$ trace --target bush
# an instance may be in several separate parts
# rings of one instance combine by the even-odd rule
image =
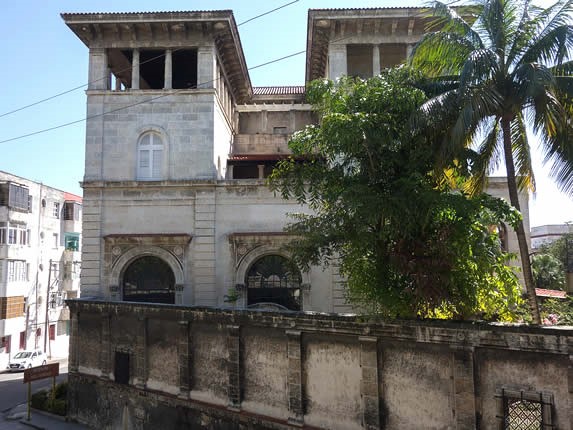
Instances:
[[[35,393],[31,396],[31,407],[36,409],[45,410],[46,410],[46,405],[48,398],[48,394],[46,390],[42,390]]]
[[[63,382],[56,385],[55,390],[48,391],[44,390],[39,391],[33,394],[31,400],[31,406],[35,409],[44,411],[63,416],[66,416],[67,412],[67,382]]]

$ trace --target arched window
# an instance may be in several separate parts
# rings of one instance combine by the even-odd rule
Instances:
[[[290,310],[302,310],[301,295],[301,275],[297,268],[287,259],[279,255],[267,255],[255,261],[246,274],[245,284],[247,288],[247,305],[251,307],[255,305],[270,304],[279,305]]]
[[[138,142],[137,167],[137,180],[158,180],[162,179],[162,174],[164,146],[161,138],[159,134],[154,132],[148,132],[143,135]]]
[[[125,271],[123,277],[123,300],[128,301],[158,303],[175,303],[175,277],[169,265],[160,258],[152,256],[145,256],[137,259],[130,264]]]

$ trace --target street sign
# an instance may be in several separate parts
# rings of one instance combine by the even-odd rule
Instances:
[[[23,382],[26,383],[37,380],[53,377],[59,376],[59,363],[52,363],[54,364],[49,364],[31,368],[25,370]]]

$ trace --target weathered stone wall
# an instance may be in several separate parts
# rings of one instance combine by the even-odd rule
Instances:
[[[69,416],[96,428],[154,429],[158,428],[259,429],[314,428],[333,429],[499,429],[504,411],[504,396],[542,401],[543,422],[562,430],[572,429],[571,410],[573,399],[573,330],[529,327],[507,327],[481,323],[462,323],[431,321],[367,322],[355,317],[338,315],[224,310],[207,308],[78,300],[69,302],[72,315],[72,336],[70,356]],[[117,355],[129,355],[128,383],[117,383],[121,378]]]

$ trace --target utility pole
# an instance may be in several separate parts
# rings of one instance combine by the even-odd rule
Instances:
[[[47,288],[46,296],[45,317],[44,341],[44,353],[47,353],[47,348],[48,322],[49,300],[50,288],[51,284],[52,262],[52,258],[51,260],[50,258],[49,263],[48,281]]]

